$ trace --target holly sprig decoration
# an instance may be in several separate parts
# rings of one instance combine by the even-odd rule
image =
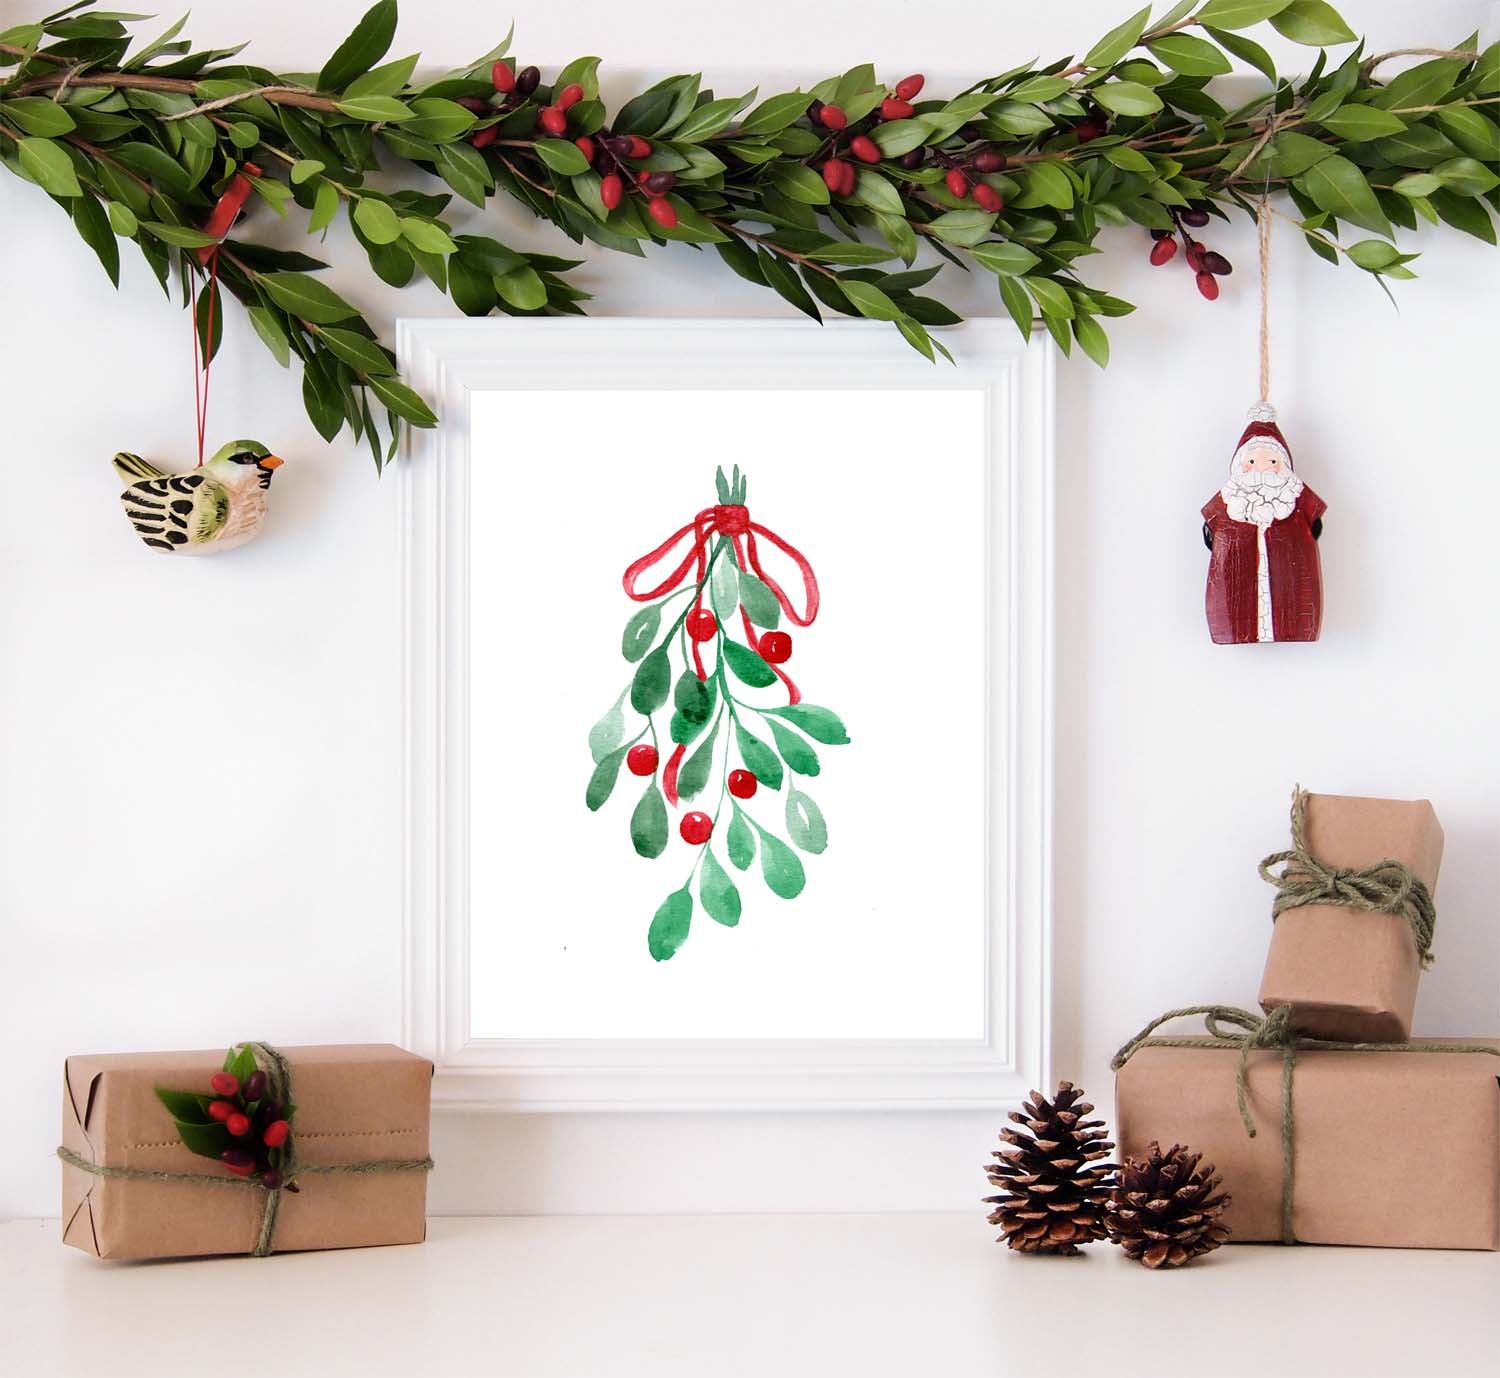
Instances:
[[[623,771],[648,781],[628,820],[632,844],[637,855],[652,861],[666,853],[671,831],[668,811],[702,796],[713,808],[684,811],[676,828],[682,841],[697,850],[684,883],[661,903],[648,927],[648,951],[657,962],[671,958],[689,936],[695,887],[704,912],[722,926],[736,927],[742,912],[741,892],[713,849],[719,836],[730,867],[744,873],[759,859],[761,877],[774,895],[790,900],[802,893],[807,877],[798,851],[817,856],[828,846],[827,824],[817,802],[790,777],[816,778],[822,767],[815,745],[843,745],[850,740],[841,718],[829,708],[806,703],[784,667],[793,654],[793,639],[780,623],[810,626],[818,612],[817,579],[803,554],[750,516],[746,503],[747,480],[736,465],[731,476],[716,470],[717,502],[625,570],[626,595],[644,604],[627,622],[620,642],[623,659],[637,666],[629,682],[588,734],[594,767],[585,794],[586,807],[596,812],[609,800]],[[761,539],[790,556],[804,581],[805,604],[802,612],[759,561]],[[780,792],[785,785],[782,817],[789,844],[748,805],[761,791]],[[675,570],[649,591],[638,590],[640,577],[686,543],[688,548]],[[785,705],[755,704],[745,694],[779,684],[787,691]],[[728,633],[737,613],[743,641]],[[632,736],[626,706],[637,716]]]
[[[296,1183],[283,1175],[291,1160],[291,1123],[297,1106],[278,1098],[268,1072],[259,1068],[251,1044],[229,1048],[220,1071],[212,1076],[208,1093],[155,1088],[155,1093],[172,1118],[182,1142],[193,1154],[220,1161],[229,1173],[244,1178],[255,1177],[267,1190],[298,1190]]]
[[[416,77],[417,54],[385,62],[397,25],[396,0],[378,0],[318,73],[282,75],[235,60],[241,47],[193,51],[178,22],[132,53],[131,16],[95,10],[87,0],[0,37],[0,163],[50,193],[117,282],[120,238],[134,242],[161,281],[202,279],[197,323],[210,356],[223,318],[204,304],[218,294],[196,252],[220,244],[219,279],[281,363],[301,359],[308,416],[328,440],[344,426],[368,439],[378,467],[393,452],[398,424],[436,422],[358,309],[313,276],[323,262],[258,243],[253,218],[237,239],[213,215],[241,177],[276,215],[305,212],[308,232],[320,233],[344,212],[377,277],[400,287],[422,273],[469,315],[579,314],[587,295],[564,279],[577,261],[517,251],[486,235],[456,233],[448,215],[453,194],[481,209],[502,192],[569,236],[633,255],[668,241],[712,246],[730,269],[818,319],[830,312],[889,322],[928,359],[947,352],[930,331],[960,317],[922,290],[947,266],[994,275],[1002,304],[1024,334],[1039,320],[1066,354],[1076,346],[1102,366],[1110,350],[1103,322],[1135,308],[1086,280],[1082,265],[1106,228],[1157,234],[1152,261],[1166,262],[1171,233],[1282,197],[1310,249],[1333,264],[1347,260],[1382,284],[1414,276],[1395,232],[1429,221],[1496,243],[1492,210],[1500,204],[1500,45],[1405,49],[1371,56],[1327,0],[1183,0],[1156,16],[1143,7],[1078,57],[1021,64],[948,97],[933,97],[918,73],[886,86],[867,63],[798,91],[718,97],[694,73],[663,79],[610,113],[599,97],[598,57],[576,58],[550,80],[509,57],[509,37],[479,59],[436,77]],[[1285,77],[1246,31],[1263,22],[1318,53],[1306,78]],[[1263,73],[1270,85],[1232,109],[1206,90],[1236,57]],[[1228,261],[1184,236],[1199,292],[1213,299]],[[366,179],[381,169],[420,184],[384,192]],[[1385,81],[1384,63],[1408,55],[1425,59]],[[374,410],[385,408],[390,436],[382,445]]]

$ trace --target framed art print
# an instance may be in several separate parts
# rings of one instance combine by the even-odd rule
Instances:
[[[973,322],[946,334],[956,363],[921,364],[892,332],[863,322],[540,320],[402,322],[402,365],[440,405],[440,428],[413,436],[402,492],[406,785],[407,1038],[436,1059],[438,1103],[494,1108],[972,1105],[1006,1102],[1045,1080],[1050,882],[1051,358],[1046,346],[1026,346],[1007,322]]]

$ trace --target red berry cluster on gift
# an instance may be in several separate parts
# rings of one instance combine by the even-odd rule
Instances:
[[[296,1187],[285,1183],[282,1171],[282,1152],[290,1137],[290,1119],[293,1109],[271,1096],[269,1078],[264,1071],[258,1069],[243,1079],[228,1071],[217,1072],[209,1081],[214,1096],[204,1106],[210,1119],[221,1124],[231,1137],[242,1142],[221,1151],[220,1157],[228,1171],[239,1177],[257,1176],[265,1188]]]
[[[1233,267],[1223,255],[1208,249],[1191,235],[1190,229],[1198,229],[1208,224],[1210,216],[1206,203],[1190,203],[1186,209],[1169,208],[1175,226],[1174,230],[1158,229],[1150,231],[1154,242],[1150,255],[1150,262],[1160,267],[1177,256],[1179,236],[1185,250],[1184,259],[1194,274],[1197,287],[1202,296],[1211,301],[1219,296],[1218,277],[1230,274]]]

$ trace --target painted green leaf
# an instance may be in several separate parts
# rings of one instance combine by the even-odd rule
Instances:
[[[653,859],[661,855],[667,845],[668,827],[666,807],[662,794],[653,779],[635,808],[630,821],[630,836],[636,852],[643,857]]]
[[[1291,4],[1270,16],[1273,27],[1285,37],[1304,46],[1326,46],[1355,41],[1356,37],[1335,9],[1324,0],[1294,0]]]
[[[727,623],[738,606],[738,571],[731,552],[725,551],[715,562],[711,580],[711,602],[721,625]]]
[[[722,653],[731,672],[748,686],[760,688],[768,687],[776,682],[776,675],[770,666],[757,652],[725,635],[722,641]]]
[[[16,146],[21,168],[47,192],[59,197],[76,197],[83,194],[72,163],[62,146],[46,138],[28,137],[20,139]]]
[[[775,716],[784,718],[816,741],[828,745],[848,744],[850,740],[844,725],[838,715],[828,708],[804,702],[766,711]]]
[[[741,914],[741,899],[737,888],[730,877],[713,855],[711,850],[705,849],[700,880],[700,899],[706,913],[718,923],[731,927],[738,924]]]
[[[364,15],[349,35],[334,52],[319,74],[318,87],[324,91],[339,90],[374,66],[388,50],[397,25],[397,0],[379,0]]]
[[[679,771],[677,785],[679,797],[684,800],[689,800],[701,793],[706,786],[711,771],[714,747],[722,716],[714,722],[707,738],[688,756]]]
[[[733,814],[726,838],[726,850],[731,863],[741,871],[748,869],[755,856],[754,834],[749,823],[738,806],[733,806]]]
[[[206,1108],[210,1097],[187,1092],[155,1088],[155,1094],[175,1121],[192,1124],[209,1124],[214,1123]]]
[[[779,625],[781,608],[778,600],[759,577],[747,570],[741,573],[738,578],[739,600],[754,625],[765,629],[776,629]]]
[[[642,660],[633,677],[630,692],[631,703],[637,712],[648,715],[656,711],[666,702],[671,686],[671,670],[669,656],[666,648],[662,647]]]
[[[670,894],[655,913],[648,931],[648,951],[657,962],[670,959],[688,937],[692,913],[692,898],[687,886]]]
[[[589,732],[588,741],[591,756],[596,765],[614,752],[623,739],[625,730],[624,716],[621,707],[624,697],[624,690],[612,706],[594,725]]]
[[[394,242],[400,238],[402,233],[401,218],[391,206],[370,196],[363,196],[353,208],[353,218],[365,237],[373,244],[386,244]]]
[[[713,708],[713,696],[707,684],[699,680],[695,672],[690,669],[684,671],[677,681],[674,693],[674,704],[677,711],[689,722],[700,726],[708,721]]]
[[[804,739],[772,718],[768,718],[767,722],[778,750],[789,768],[795,773],[810,777],[820,774],[820,763],[815,751]]]
[[[661,613],[661,604],[649,604],[636,611],[627,622],[622,638],[622,654],[627,661],[633,663],[642,659],[650,648],[659,628]]]
[[[783,769],[781,760],[767,744],[737,723],[736,728],[736,746],[747,768],[755,774],[760,783],[771,789],[780,789],[783,778]]]
[[[590,811],[597,811],[608,799],[613,791],[623,762],[627,753],[626,749],[622,748],[613,751],[599,760],[589,780],[586,792],[586,804]]]
[[[322,283],[304,273],[286,272],[275,272],[262,275],[258,282],[275,303],[290,313],[317,324],[330,324],[356,316],[356,310],[339,295]]]
[[[773,893],[784,899],[794,899],[804,889],[806,878],[802,863],[793,850],[773,834],[755,824],[760,840],[761,873],[766,883]]]
[[[794,787],[789,787],[785,810],[785,819],[789,836],[794,845],[811,854],[821,854],[827,847],[827,827],[821,810],[810,796]]]

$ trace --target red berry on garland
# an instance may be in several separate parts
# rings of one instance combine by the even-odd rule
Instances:
[[[254,1158],[243,1150],[230,1149],[223,1152],[221,1156],[228,1170],[238,1176],[247,1177],[251,1175],[255,1169]]]
[[[713,613],[705,608],[698,608],[689,613],[684,624],[688,635],[695,642],[705,642],[711,640],[718,632],[718,623]]]
[[[574,139],[575,145],[590,164],[594,162],[597,150],[593,139],[585,134]]]
[[[1210,218],[1208,211],[1201,208],[1191,208],[1180,213],[1182,223],[1195,228],[1201,228],[1209,224]]]
[[[580,83],[572,83],[563,89],[555,98],[555,105],[565,112],[584,98],[584,90]]]
[[[979,152],[974,160],[974,166],[977,171],[987,174],[999,172],[1005,168],[1007,161],[1005,155],[996,149],[988,148]]]
[[[729,774],[727,784],[730,794],[739,799],[748,799],[754,795],[758,787],[758,779],[752,771],[741,769],[736,769]]]
[[[913,107],[906,99],[894,98],[886,98],[882,103],[880,108],[882,119],[887,120],[897,120],[911,118],[915,112]]]
[[[818,111],[816,119],[826,128],[835,132],[843,130],[847,124],[847,115],[840,106],[825,103]]]
[[[921,166],[925,159],[925,149],[917,148],[911,150],[902,157],[900,161],[902,167],[908,170],[913,170]]]
[[[251,1126],[251,1120],[241,1112],[234,1112],[225,1120],[225,1126],[229,1133],[236,1137],[242,1137],[248,1133]]]
[[[629,146],[627,156],[634,159],[643,159],[649,157],[653,151],[651,143],[639,135],[629,135],[628,140]]]
[[[852,139],[849,146],[852,153],[861,161],[867,164],[878,164],[882,159],[882,154],[878,146],[867,135],[859,135]]]
[[[1170,237],[1158,239],[1155,243],[1150,253],[1150,261],[1153,265],[1160,266],[1170,261],[1176,254],[1178,247],[1176,240]]]
[[[656,223],[664,228],[670,229],[676,226],[678,218],[675,208],[663,197],[654,197],[648,201],[648,212]]]
[[[492,83],[495,90],[503,94],[509,94],[516,89],[517,82],[516,77],[510,65],[503,60],[499,60],[493,64],[491,73]]]
[[[225,1072],[220,1072],[213,1075],[210,1080],[210,1085],[214,1092],[223,1097],[231,1097],[237,1095],[240,1089],[240,1081],[235,1075]]]
[[[684,816],[679,827],[680,834],[685,841],[692,845],[702,845],[708,841],[713,829],[713,823],[709,816],[700,811],[691,811]]]
[[[528,66],[516,74],[515,88],[517,92],[523,96],[530,96],[537,88],[540,82],[540,70],[535,66]]]
[[[1196,281],[1199,292],[1206,299],[1211,301],[1217,299],[1219,295],[1219,287],[1216,277],[1209,271],[1199,271],[1196,277]]]
[[[1073,127],[1073,131],[1079,142],[1084,143],[1092,141],[1105,133],[1105,125],[1096,119],[1086,119]]]
[[[623,193],[623,184],[621,179],[616,173],[609,173],[602,178],[600,186],[600,198],[606,210],[612,211],[618,207],[622,199]]]
[[[975,184],[973,191],[973,195],[976,202],[982,209],[993,214],[997,214],[1004,208],[1004,200],[995,189],[986,183],[980,182]]]
[[[1190,239],[1187,243],[1186,259],[1190,267],[1196,272],[1206,271],[1203,246],[1198,242]]]
[[[645,776],[653,774],[658,762],[658,752],[656,747],[648,743],[642,743],[631,748],[626,757],[626,764],[631,773],[638,776]]]
[[[913,101],[923,88],[925,79],[922,74],[912,74],[902,79],[895,87],[895,96],[902,101]]]
[[[781,631],[773,631],[765,634],[761,639],[759,645],[759,652],[762,658],[771,664],[781,664],[788,660],[792,653],[792,640],[789,634]]]
[[[1202,265],[1204,270],[1215,275],[1228,275],[1233,271],[1232,266],[1227,259],[1215,251],[1205,251],[1202,257]]]
[[[469,141],[474,148],[481,150],[495,142],[499,135],[500,130],[498,125],[490,125],[476,132]]]
[[[945,182],[948,190],[956,198],[963,199],[968,196],[970,184],[967,177],[960,169],[951,168],[946,175]]]
[[[482,99],[471,96],[463,96],[458,98],[456,103],[475,114],[486,114],[490,109],[488,103]]]
[[[543,108],[540,117],[540,124],[548,132],[554,135],[561,135],[566,131],[567,123],[566,113],[560,108],[554,105]]]
[[[821,170],[823,179],[830,192],[840,195],[848,194],[854,184],[854,171],[851,165],[835,158],[824,163]]]
[[[269,1169],[262,1174],[261,1181],[263,1186],[270,1191],[282,1188],[284,1181],[283,1175],[278,1169]]]
[[[289,1136],[290,1128],[288,1121],[284,1119],[278,1119],[267,1125],[262,1135],[262,1140],[267,1147],[274,1148],[282,1146]]]
[[[665,194],[675,183],[675,173],[665,170],[646,172],[642,184],[645,190],[650,194],[659,196]]]
[[[234,1104],[226,1100],[214,1100],[209,1103],[207,1110],[211,1118],[220,1122],[225,1122],[233,1114],[237,1112]]]
[[[243,1081],[241,1089],[241,1096],[244,1102],[249,1103],[260,1100],[266,1093],[269,1083],[269,1079],[265,1071],[257,1070]]]

